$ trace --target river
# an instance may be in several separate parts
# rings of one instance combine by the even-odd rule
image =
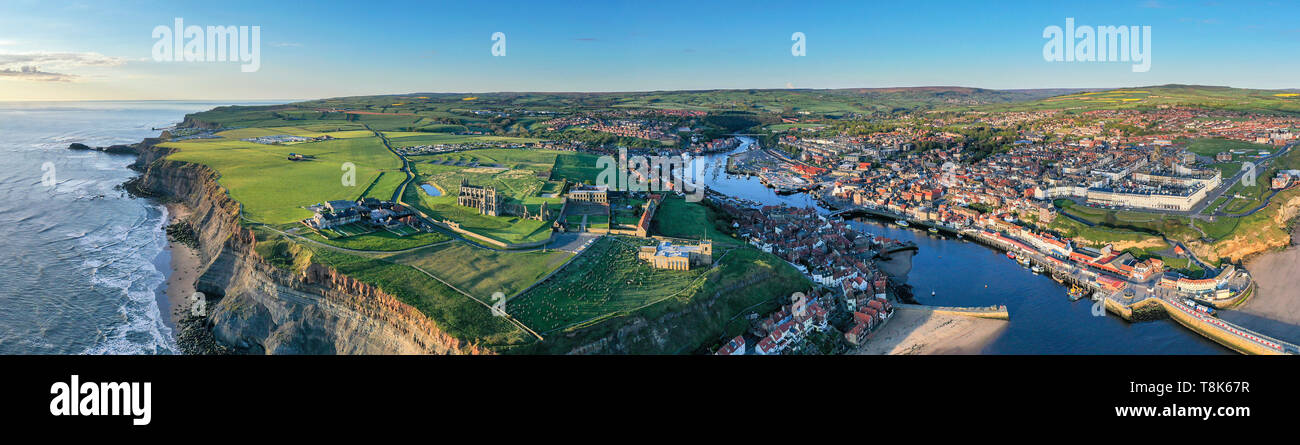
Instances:
[[[912,267],[907,279],[919,303],[933,305],[982,306],[1002,304],[1007,306],[1011,317],[1006,329],[981,352],[987,354],[1229,354],[1233,352],[1169,320],[1130,323],[1112,315],[1092,316],[1091,300],[1069,301],[1064,287],[1044,275],[1037,275],[1007,258],[1002,253],[978,244],[930,234],[924,231],[903,228],[866,218],[853,221],[853,226],[863,232],[916,243],[919,249],[912,261]],[[742,137],[742,145],[730,153],[702,156],[699,160],[707,164],[703,181],[712,190],[728,195],[774,205],[783,203],[803,207],[814,206],[822,213],[829,212],[807,194],[780,195],[761,184],[757,178],[732,176],[725,173],[725,156],[748,149],[754,140]]]

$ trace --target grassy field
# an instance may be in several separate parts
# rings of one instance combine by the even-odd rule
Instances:
[[[259,144],[227,139],[192,140],[166,143],[162,146],[178,149],[167,159],[208,165],[220,174],[219,181],[243,207],[244,214],[251,219],[271,224],[285,223],[312,216],[305,206],[334,199],[356,199],[372,184],[382,171],[393,171],[394,176],[400,175],[401,162],[374,137],[333,140],[284,146]],[[369,194],[379,197],[391,197],[396,183],[382,180]],[[343,165],[350,162],[356,166],[355,186],[343,186]],[[290,152],[315,156],[311,161],[290,161],[286,159]]]
[[[220,132],[215,135],[230,139],[243,139],[270,136],[287,135],[313,138],[327,136],[340,139],[363,137],[373,137],[373,132],[359,128],[350,127],[346,129],[338,127],[331,131],[329,127],[315,127],[320,130],[313,130],[299,127],[287,126],[286,127],[248,128],[233,129]]]
[[[680,294],[701,283],[706,270],[677,271],[657,269],[636,258],[636,244],[645,241],[633,238],[604,237],[595,243],[560,274],[510,302],[510,313],[538,332],[547,332],[566,328],[614,313],[633,310],[665,298]]]
[[[305,237],[319,242],[338,247],[356,250],[387,251],[403,250],[450,240],[449,236],[439,232],[421,232],[404,236],[400,236],[390,231],[381,229],[368,234],[337,238],[327,238],[315,233],[307,233]]]
[[[586,153],[565,153],[557,156],[554,162],[554,167],[550,178],[557,181],[566,180],[576,183],[594,185],[602,169],[597,167],[598,156]]]
[[[691,352],[742,332],[746,324],[740,315],[749,311],[764,313],[774,310],[794,292],[810,290],[812,284],[796,270],[776,257],[751,248],[732,249],[722,256],[715,252],[716,267],[686,271],[655,270],[635,257],[636,238],[605,237],[557,275],[511,302],[510,313],[535,329],[553,331],[546,341],[532,345],[528,352],[561,353],[593,339],[616,335],[625,324],[606,322],[625,316],[634,316],[665,323],[653,338],[629,339],[627,352],[654,354]],[[669,320],[659,319],[670,313],[680,314],[690,305],[702,306]]]
[[[742,243],[722,230],[728,224],[718,213],[704,204],[688,202],[683,198],[667,196],[655,214],[651,224],[651,233],[677,238],[698,239],[705,235],[716,244],[723,245],[737,245]]]
[[[442,133],[408,132],[384,132],[385,136],[390,139],[390,144],[396,148],[423,145],[452,144],[462,144],[475,142],[492,143],[534,143],[540,140],[533,138],[526,138],[495,136],[461,135]]]
[[[1180,143],[1186,143],[1188,151],[1202,156],[1213,157],[1217,154],[1226,151],[1240,151],[1245,152],[1242,154],[1234,154],[1234,161],[1240,161],[1244,157],[1253,157],[1261,151],[1272,152],[1274,148],[1270,146],[1261,144],[1220,138],[1200,138],[1189,140],[1184,139],[1177,141]],[[1225,173],[1224,178],[1230,177]]]
[[[491,295],[495,292],[501,292],[508,297],[526,288],[564,263],[573,254],[563,251],[501,252],[483,248],[462,242],[455,242],[420,250],[398,254],[388,258],[392,261],[418,267],[435,275],[460,289],[486,301],[491,301]]]
[[[1125,232],[1133,232],[1150,236],[1161,233],[1171,238],[1185,241],[1200,238],[1200,233],[1190,227],[1190,218],[1185,217],[1138,211],[1102,209],[1076,205],[1069,201],[1062,210],[1063,211],[1098,225],[1091,228],[1067,218],[1058,218],[1052,223],[1056,228],[1073,230],[1091,240],[1097,241],[1118,240],[1117,238],[1133,238]],[[1110,235],[1106,232],[1117,232]]]
[[[412,159],[418,161],[450,161],[468,164],[474,162],[483,165],[495,164],[512,169],[519,169],[540,172],[550,171],[555,163],[557,157],[569,152],[549,150],[521,149],[479,149],[461,152],[419,156],[413,156]]]

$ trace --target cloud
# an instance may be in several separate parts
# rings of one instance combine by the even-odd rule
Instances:
[[[118,57],[113,57],[91,52],[76,53],[66,52],[62,53],[48,52],[28,52],[26,53],[0,53],[0,77],[23,80],[68,82],[77,79],[78,75],[65,73],[64,70],[88,67],[113,67],[120,66],[126,63],[126,59]]]
[[[270,45],[278,48],[295,48],[302,47],[302,43],[292,42],[277,42]]]
[[[12,46],[17,44],[17,41],[0,39],[0,46]]]
[[[60,73],[42,71],[34,66],[23,66],[16,69],[0,69],[0,78],[10,78],[24,80],[62,82],[69,82],[75,79],[77,76]]]

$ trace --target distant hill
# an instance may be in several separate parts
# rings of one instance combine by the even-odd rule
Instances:
[[[1186,85],[1171,84],[1158,86],[1073,92],[1024,102],[953,108],[989,111],[1075,110],[1084,111],[1107,109],[1133,109],[1156,108],[1163,106],[1192,106],[1213,109],[1267,113],[1300,114],[1300,93],[1296,90],[1261,90],[1214,86]]]
[[[1090,90],[1082,89],[1040,89],[1000,90],[947,86],[919,87],[822,89],[736,89],[592,93],[570,92],[416,93],[397,95],[337,98],[305,102],[300,105],[318,106],[365,105],[391,108],[421,102],[438,109],[457,108],[492,109],[526,107],[532,111],[618,108],[648,108],[708,111],[744,111],[778,113],[828,114],[832,115],[886,113],[919,109],[931,109],[963,105],[967,106],[1022,102]]]
[[[500,134],[519,133],[556,114],[583,111],[638,109],[691,110],[709,112],[748,112],[773,118],[772,114],[844,117],[931,110],[972,111],[1000,111],[1140,109],[1172,104],[1241,111],[1300,114],[1300,90],[1255,90],[1216,86],[1164,85],[1138,88],[1104,89],[1071,88],[998,90],[950,86],[824,89],[750,89],[589,93],[577,92],[413,93],[408,94],[333,98],[262,107],[223,107],[193,116],[200,122],[236,127],[298,124],[307,121],[339,119],[368,124],[379,129],[445,132],[450,131],[485,130]]]

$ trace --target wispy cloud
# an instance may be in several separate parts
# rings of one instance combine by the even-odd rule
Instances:
[[[0,46],[12,46],[17,44],[17,41],[11,40],[0,39]]]
[[[0,78],[6,78],[22,80],[42,81],[63,82],[69,82],[75,79],[77,76],[66,74],[42,71],[34,66],[23,66],[15,69],[0,69]]]
[[[126,63],[125,58],[106,56],[98,53],[88,52],[75,53],[71,52],[28,52],[24,53],[0,53],[0,77],[12,79],[43,81],[55,81],[66,82],[76,80],[79,76],[75,74],[65,73],[66,70],[87,67],[111,67],[120,66]]]

